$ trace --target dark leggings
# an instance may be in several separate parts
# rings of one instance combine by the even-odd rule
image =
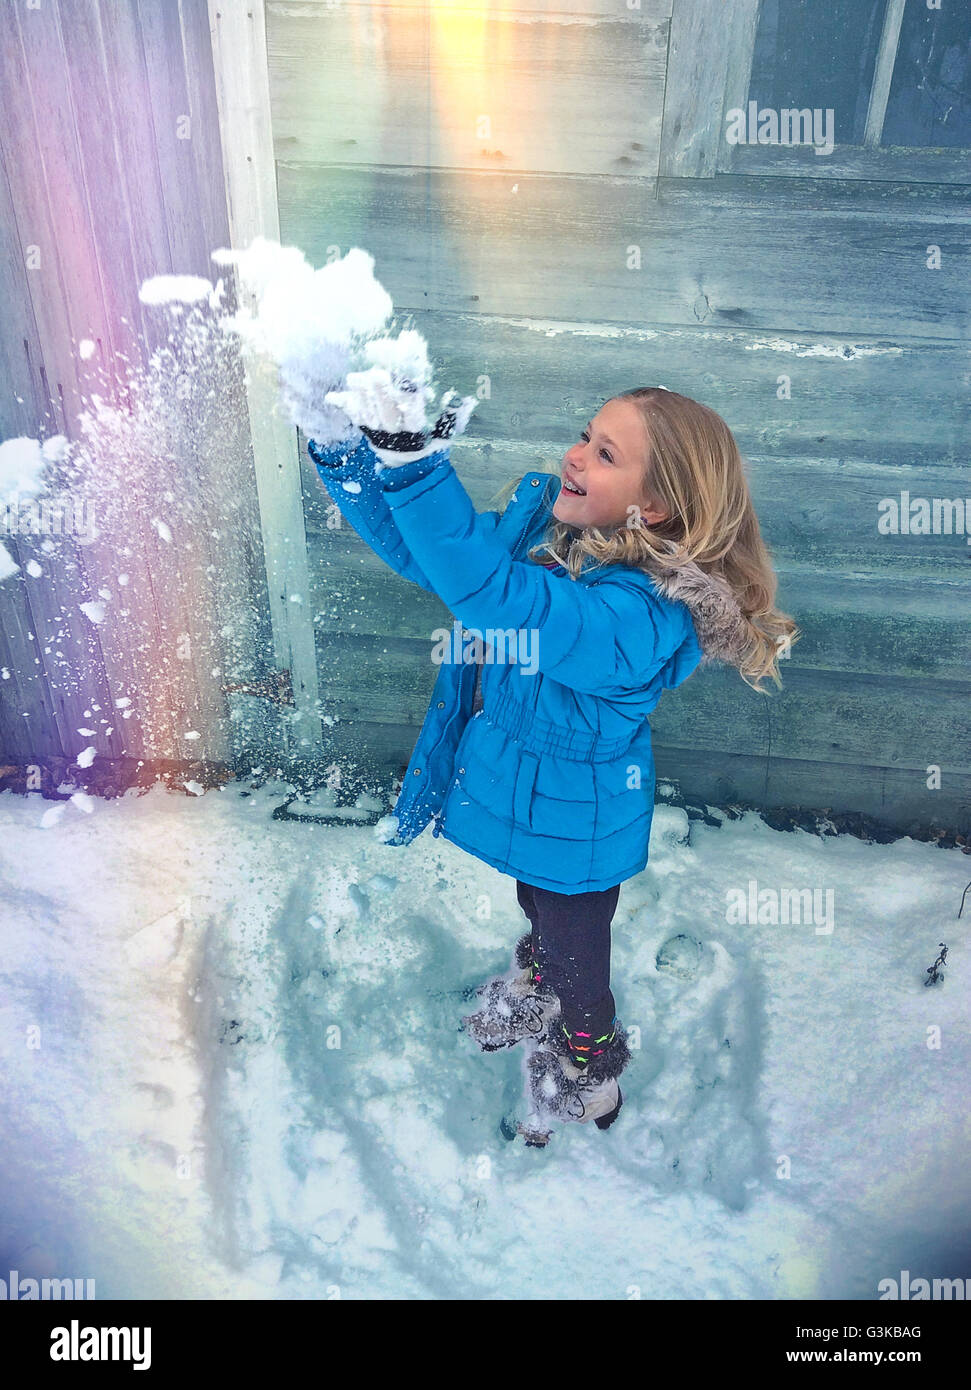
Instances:
[[[542,978],[561,1000],[563,1025],[572,1032],[576,1030],[598,1034],[609,1029],[615,1017],[615,1003],[610,988],[610,924],[617,905],[621,884],[605,890],[565,894],[529,885],[517,880],[517,899],[531,925],[534,951]]]

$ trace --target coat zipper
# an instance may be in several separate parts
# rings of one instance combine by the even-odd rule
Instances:
[[[543,484],[543,491],[539,501],[535,507],[530,511],[526,521],[520,529],[512,548],[512,552],[515,557],[515,552],[524,538],[535,518],[536,513],[545,502],[549,484],[547,482]]]
[[[542,495],[534,508],[530,509],[525,522],[521,527],[511,548],[511,553],[515,559],[515,554],[528,531],[540,507],[545,504],[549,483],[544,481]],[[433,837],[438,836],[444,827],[444,819],[443,814],[440,809],[433,817]],[[476,678],[473,688],[473,711],[475,702],[475,692],[479,685],[481,677],[481,668],[476,672]]]

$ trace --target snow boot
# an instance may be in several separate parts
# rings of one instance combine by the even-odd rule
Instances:
[[[527,932],[516,944],[512,967],[506,975],[495,977],[476,991],[483,1000],[482,1008],[463,1019],[464,1030],[476,1041],[482,1051],[494,1051],[528,1040],[538,1044],[545,1042],[560,1013],[560,1000],[543,982],[532,948],[532,937]]]
[[[581,1031],[570,1032],[561,1023],[551,1031],[547,1046],[536,1049],[527,1060],[528,1092],[532,1107],[530,1121],[519,1129],[530,1145],[545,1133],[548,1139],[547,1121],[590,1123],[591,1119],[599,1129],[606,1129],[617,1119],[623,1100],[618,1079],[631,1060],[626,1031],[616,1028],[616,1016],[607,1032],[597,1037]]]

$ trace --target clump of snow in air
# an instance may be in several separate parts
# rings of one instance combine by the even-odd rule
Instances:
[[[0,948],[6,977],[0,1018],[0,1162],[5,1259],[23,1277],[94,1277],[97,1298],[574,1299],[578,1270],[597,1270],[597,1299],[874,1299],[884,1277],[969,1277],[967,1078],[971,1064],[965,1005],[971,983],[965,920],[956,918],[970,863],[962,852],[904,838],[887,845],[773,830],[752,812],[716,827],[658,805],[648,869],[623,885],[612,930],[612,985],[622,1022],[639,1033],[622,1085],[626,1102],[614,1127],[562,1126],[544,1151],[507,1136],[525,1108],[522,1050],[483,1055],[459,1029],[479,983],[508,967],[524,922],[512,881],[427,830],[407,850],[380,842],[369,825],[331,827],[272,818],[293,787],[274,780],[195,796],[193,787],[50,807],[39,795],[0,794]],[[783,887],[821,890],[806,921],[773,920],[758,894]],[[943,939],[951,947],[942,985],[922,983]],[[729,888],[759,902],[749,921],[726,911]],[[928,1047],[928,1025],[941,1028],[944,1046]],[[39,1028],[40,1051],[23,1044]]]
[[[35,496],[40,494],[45,486],[45,473],[49,463],[61,457],[68,442],[63,435],[55,435],[42,442],[28,437],[16,437],[0,443],[0,494],[14,493]]]
[[[63,458],[68,447],[68,439],[62,435],[53,435],[42,441],[22,435],[0,442],[0,517],[4,514],[5,505],[24,498],[37,498],[43,494],[49,483],[49,466],[58,462]],[[0,581],[18,572],[19,567],[0,539]],[[5,532],[0,528],[0,538]]]
[[[391,432],[404,431],[411,433],[421,433],[429,426],[428,412],[436,393],[432,383],[433,371],[425,338],[415,330],[404,330],[396,337],[379,337],[363,345],[363,355],[370,365],[359,372],[348,371],[345,390],[328,390],[325,401],[350,413],[362,406],[366,412],[366,421],[371,427]],[[443,395],[441,405],[450,404],[455,412],[454,434],[462,434],[477,402],[476,397],[467,397],[460,402],[451,400],[457,393],[452,389]],[[404,381],[409,383],[409,391],[389,390]]]
[[[357,435],[357,428],[341,408],[324,400],[328,390],[337,389],[361,362],[361,346],[384,330],[393,311],[392,298],[374,276],[374,257],[359,247],[352,248],[342,257],[315,269],[299,249],[257,237],[246,250],[219,249],[211,256],[216,265],[236,265],[244,295],[251,301],[223,320],[224,330],[238,334],[245,347],[273,359],[279,370],[281,390],[292,420],[307,436],[322,444],[336,443]]]
[[[317,271],[298,249],[259,239],[244,251],[217,250],[212,260],[237,269],[239,280],[175,274],[150,277],[139,286],[146,340],[144,359],[101,362],[89,338],[76,347],[86,387],[73,439],[11,439],[0,445],[0,501],[10,492],[30,496],[56,484],[73,509],[83,501],[91,528],[74,534],[79,544],[98,538],[101,556],[113,554],[124,573],[124,603],[110,603],[106,591],[89,592],[79,566],[50,555],[57,536],[17,534],[18,559],[38,585],[57,576],[60,619],[51,619],[42,635],[49,681],[75,691],[80,677],[72,652],[82,631],[92,624],[126,664],[119,676],[135,698],[145,748],[151,755],[172,756],[170,715],[149,692],[182,688],[186,663],[175,642],[159,645],[158,630],[194,632],[192,659],[198,670],[218,670],[228,686],[244,684],[252,673],[253,655],[270,641],[269,596],[255,589],[253,556],[261,550],[261,521],[252,458],[244,356],[255,351],[278,367],[281,400],[307,435],[328,443],[356,436],[358,428],[324,396],[344,384],[347,370],[369,365],[361,346],[387,327],[393,301],[373,275],[374,259],[359,247]],[[260,737],[260,711],[239,695],[229,695],[240,738]],[[4,547],[0,531],[0,581],[18,573],[18,560]],[[56,474],[49,482],[43,468],[56,463]],[[166,579],[153,584],[153,566]]]
[[[214,290],[212,284],[203,275],[153,275],[139,285],[138,296],[143,304],[179,304],[218,303],[219,286]]]
[[[347,390],[332,390],[327,393],[327,400],[337,407],[346,408],[351,401],[367,402],[376,429],[418,431],[425,428],[428,404],[435,397],[431,381],[433,372],[426,341],[416,330],[403,330],[397,338],[383,337],[364,344],[364,355],[369,365],[361,371],[347,373]],[[406,379],[411,383],[412,391],[403,397],[399,395],[394,402],[380,392],[380,387],[389,383],[394,379]]]
[[[99,624],[104,621],[106,610],[104,602],[90,601],[79,604],[79,608],[92,623]]]

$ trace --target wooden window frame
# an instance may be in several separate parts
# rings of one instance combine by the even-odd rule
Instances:
[[[963,147],[880,146],[896,60],[906,0],[889,0],[877,52],[862,144],[837,144],[831,154],[820,158],[812,146],[730,145],[724,136],[727,112],[747,105],[762,0],[675,0],[672,13],[659,174],[674,177],[710,177],[720,174],[856,179],[927,183],[971,184],[971,149]]]

